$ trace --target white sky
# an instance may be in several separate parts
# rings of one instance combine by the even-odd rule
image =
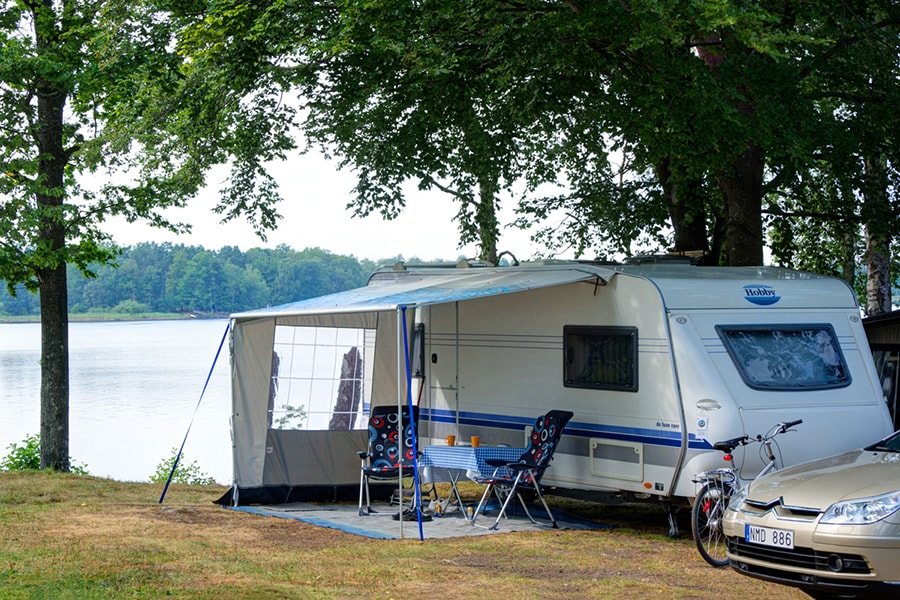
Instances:
[[[123,221],[109,221],[105,228],[121,246],[129,246],[142,242],[168,242],[202,246],[210,250],[217,250],[224,246],[237,246],[244,250],[255,247],[274,247],[283,243],[296,250],[316,247],[338,254],[376,261],[401,255],[406,259],[455,261],[461,255],[472,258],[478,255],[475,244],[458,249],[458,228],[454,218],[457,208],[450,195],[437,191],[421,192],[411,183],[407,189],[407,204],[400,216],[392,221],[384,221],[378,213],[365,218],[354,218],[346,207],[356,181],[352,172],[337,170],[337,163],[312,152],[274,165],[271,170],[279,184],[283,201],[278,208],[283,217],[275,230],[269,233],[266,242],[261,241],[247,222],[237,220],[223,225],[212,209],[216,202],[216,191],[226,173],[224,169],[209,177],[209,187],[186,208],[166,213],[170,218],[190,223],[193,227],[191,235],[179,236],[141,224],[128,224]],[[529,240],[529,234],[518,229],[502,228],[498,251],[510,251],[519,260],[529,259],[540,249]],[[513,198],[501,198],[501,225],[512,220]]]

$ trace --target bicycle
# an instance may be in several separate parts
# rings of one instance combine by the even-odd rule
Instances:
[[[721,522],[730,499],[738,489],[743,489],[756,479],[778,469],[776,456],[773,450],[773,441],[775,437],[802,423],[802,419],[774,425],[765,435],[750,436],[746,434],[737,438],[716,442],[713,447],[724,453],[724,460],[732,466],[697,473],[693,481],[701,486],[695,497],[691,513],[691,523],[693,536],[699,552],[706,562],[715,567],[722,567],[728,564],[724,537]],[[743,479],[733,465],[733,452],[737,447],[756,442],[761,444],[760,455],[764,452],[768,462],[755,478]]]

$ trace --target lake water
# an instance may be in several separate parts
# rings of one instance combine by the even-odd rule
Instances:
[[[125,481],[148,481],[159,463],[170,456],[173,448],[179,448],[190,426],[184,454],[189,464],[195,460],[200,470],[224,485],[232,481],[232,462],[229,419],[231,411],[228,343],[227,339],[216,361],[216,353],[228,325],[228,320],[155,321],[70,323],[70,455],[74,464],[83,466],[93,475]],[[0,456],[7,456],[9,444],[22,442],[28,434],[40,434],[40,324],[0,324]],[[205,381],[211,372],[210,381],[200,401]]]

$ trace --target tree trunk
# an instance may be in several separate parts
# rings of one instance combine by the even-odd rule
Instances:
[[[357,347],[353,347],[343,356],[338,391],[328,430],[352,430],[355,423],[355,417],[361,401],[363,372],[362,355]]]
[[[41,356],[41,468],[69,471],[69,378],[67,281],[65,257],[66,237],[65,214],[63,208],[65,197],[64,176],[68,158],[63,145],[63,112],[68,94],[57,82],[39,79],[36,86],[37,106],[37,120],[35,134],[39,153],[36,203],[39,210],[40,234],[37,251],[40,263],[36,270],[40,294],[42,351]],[[59,32],[54,21],[48,18],[50,3],[45,1],[44,5],[35,9],[35,29],[36,43],[40,52],[47,52],[59,44]]]
[[[69,387],[67,281],[65,263],[55,268],[42,270],[40,278],[41,340],[41,467],[62,471],[69,471]]]
[[[726,216],[725,235],[725,251],[728,264],[732,266],[758,266],[763,264],[762,207],[762,185],[764,170],[763,150],[751,142],[743,153],[734,160],[730,174],[726,173],[719,178],[719,184],[722,192]]]
[[[841,264],[841,277],[851,288],[855,288],[856,272],[856,246],[859,239],[854,227],[852,232],[848,231],[842,236],[843,257]]]
[[[733,160],[730,171],[719,175],[717,179],[723,196],[725,258],[730,266],[757,266],[763,264],[762,201],[762,186],[765,162],[763,149],[748,139],[745,150]],[[725,40],[718,34],[712,34],[705,40],[711,45],[698,47],[698,54],[710,70],[717,76],[721,64],[729,56],[741,56],[751,51],[733,39]],[[740,99],[735,96],[734,105],[738,112],[750,120],[755,111],[753,101],[747,89],[739,89]],[[733,143],[741,143],[740,139]]]
[[[495,197],[497,185],[496,180],[488,182],[482,178],[479,188],[479,200],[475,218],[479,237],[480,251],[480,259],[496,265],[498,260],[498,252],[497,247],[499,235],[499,229],[496,211]]]
[[[873,316],[886,313],[891,311],[890,263],[889,248],[884,238],[878,234],[873,234],[871,226],[866,225],[866,246],[865,255],[867,271],[866,288],[866,316]]]
[[[657,176],[668,203],[668,210],[674,233],[673,248],[674,253],[707,253],[710,249],[707,233],[707,227],[705,211],[705,200],[699,191],[701,187],[699,181],[679,181],[673,176],[669,159],[664,159],[656,165]]]
[[[865,164],[867,179],[864,204],[865,238],[866,242],[865,257],[867,270],[866,289],[866,315],[871,316],[891,312],[890,241],[889,223],[891,223],[889,202],[887,196],[887,183],[883,161],[880,157],[866,157]]]

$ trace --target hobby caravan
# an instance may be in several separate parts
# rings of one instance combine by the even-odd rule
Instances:
[[[449,433],[464,441],[479,434],[482,444],[522,446],[537,415],[554,408],[574,412],[543,483],[588,495],[614,494],[670,501],[694,496],[693,474],[721,464],[721,454],[711,449],[716,440],[766,432],[776,422],[803,419],[803,425],[778,440],[784,462],[791,464],[865,445],[891,432],[891,423],[869,350],[854,294],[842,280],[771,267],[716,268],[660,260],[656,263],[615,265],[580,262],[555,262],[506,267],[415,267],[401,264],[376,271],[364,288],[232,316],[234,501],[289,497],[305,488],[354,489],[360,473],[354,450],[366,448],[366,419],[370,406],[411,401],[419,405],[419,445],[442,443]],[[761,466],[757,453],[736,451],[735,464],[750,474]]]

